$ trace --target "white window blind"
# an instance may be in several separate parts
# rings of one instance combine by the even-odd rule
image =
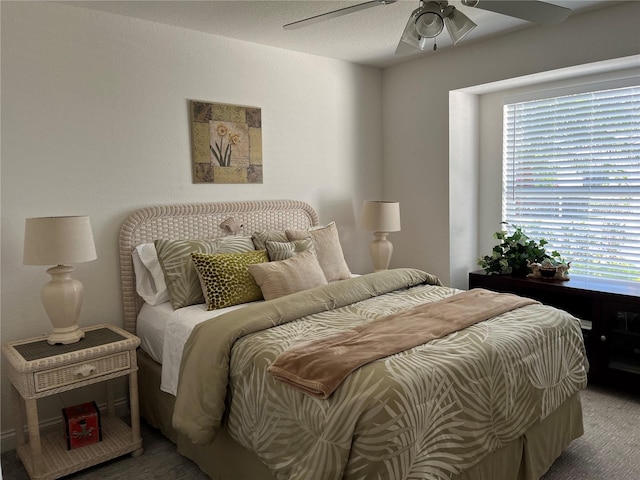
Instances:
[[[571,261],[571,272],[624,280],[640,281],[640,85],[509,104],[504,106],[502,220],[522,227],[529,236],[537,240],[548,240],[547,251],[558,250],[567,261]]]

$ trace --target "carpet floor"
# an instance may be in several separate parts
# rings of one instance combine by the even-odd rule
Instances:
[[[583,405],[585,434],[570,445],[540,480],[640,480],[640,396],[596,386],[589,386],[581,395]],[[157,479],[186,480],[204,480],[209,479],[195,464],[175,452],[175,447],[156,430],[142,423],[144,454],[137,458],[126,456],[66,477],[69,480],[153,480]],[[17,458],[14,450],[1,455],[3,480],[28,480],[28,475]],[[228,479],[233,480],[252,480],[248,479]]]
[[[640,395],[617,391],[602,387],[590,386],[580,394],[582,395],[584,435],[572,442],[540,480],[640,480]]]

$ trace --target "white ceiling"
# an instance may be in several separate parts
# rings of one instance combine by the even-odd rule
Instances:
[[[424,52],[417,51],[402,55],[394,55],[399,39],[411,13],[419,4],[418,0],[400,0],[393,4],[377,6],[294,30],[283,30],[283,24],[363,2],[359,1],[282,0],[186,1],[169,1],[147,0],[143,1],[83,1],[63,2],[72,5],[161,23],[255,43],[378,67],[386,67],[413,59],[421,55],[438,55],[430,49]],[[454,47],[446,31],[437,37],[438,51],[449,48],[454,48],[517,29],[531,27],[531,23],[503,15],[461,5],[461,0],[452,0],[451,3],[479,26]],[[570,8],[573,15],[619,2],[608,0],[549,0],[546,2]]]

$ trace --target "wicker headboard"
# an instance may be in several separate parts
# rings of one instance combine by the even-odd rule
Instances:
[[[227,232],[220,227],[221,223],[231,218],[235,220],[227,223],[244,225],[238,234],[250,235],[255,231],[265,230],[304,229],[318,225],[318,216],[314,209],[306,203],[292,200],[275,200],[271,201],[248,201],[171,205],[165,205],[143,208],[133,212],[122,224],[119,239],[121,279],[124,313],[124,329],[135,334],[137,317],[143,301],[138,295],[135,288],[135,277],[131,255],[133,250],[137,245],[160,239],[214,239],[224,236]]]

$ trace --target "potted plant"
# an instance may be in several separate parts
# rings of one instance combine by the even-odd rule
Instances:
[[[545,251],[545,246],[548,242],[543,239],[536,241],[530,238],[519,226],[511,225],[514,233],[510,234],[506,231],[495,232],[493,236],[501,242],[493,247],[491,255],[485,255],[478,260],[478,264],[489,274],[510,274],[514,276],[526,276],[530,271],[530,264],[541,264],[544,260],[546,264],[561,258],[558,252],[554,251],[549,254]],[[559,260],[558,264],[565,263]],[[506,221],[501,223],[509,225]]]

